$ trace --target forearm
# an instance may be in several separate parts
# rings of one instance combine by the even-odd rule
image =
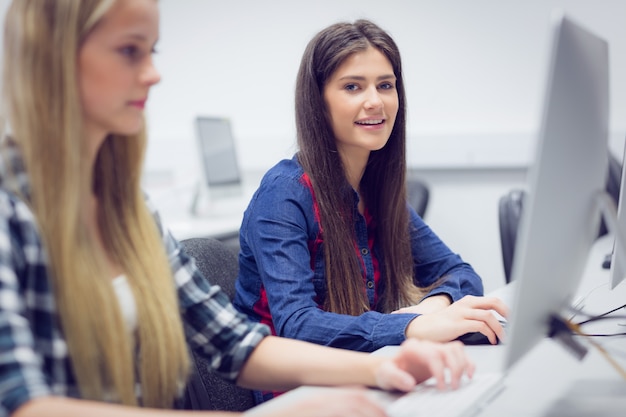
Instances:
[[[91,417],[109,417],[113,415],[119,417],[182,417],[190,413],[182,411],[167,410],[145,409],[137,407],[132,407],[93,401],[89,401],[62,397],[41,397],[30,401],[18,408],[12,415],[12,417],[37,417],[45,415],[47,417],[81,417],[87,415]],[[242,413],[216,412],[198,412],[193,415],[212,417],[229,417],[240,416]]]
[[[278,313],[276,320],[284,324],[276,329],[278,335],[287,338],[301,340],[320,345],[330,346],[353,351],[372,352],[388,345],[397,345],[405,341],[404,330],[412,317],[404,317],[371,311],[355,316],[325,312],[316,307],[307,310],[305,314],[292,314],[286,324],[283,311]]]
[[[287,390],[302,385],[351,385],[376,386],[376,380],[375,371],[385,358],[379,357],[360,352],[325,347],[291,339],[275,337],[266,337],[253,352],[243,369],[238,380],[239,385],[257,389]]]

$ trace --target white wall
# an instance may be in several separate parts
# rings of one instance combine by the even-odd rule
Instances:
[[[553,9],[562,8],[574,18],[608,40],[611,46],[612,104],[611,128],[623,138],[626,128],[626,2],[622,0],[533,0],[517,1],[495,0],[319,0],[315,1],[273,0],[264,1],[252,0],[215,1],[211,0],[160,0],[162,27],[157,64],[163,75],[163,82],[154,89],[148,107],[152,142],[148,168],[169,166],[191,170],[190,160],[195,163],[193,120],[198,113],[229,116],[233,122],[243,168],[263,170],[294,151],[293,89],[300,58],[307,42],[315,33],[331,23],[363,17],[370,18],[392,33],[402,52],[409,107],[409,163],[419,166],[525,165],[538,123],[550,42],[550,14]],[[180,152],[177,157],[169,152],[174,146]]]
[[[373,20],[392,34],[402,52],[408,98],[409,162],[431,186],[431,198],[426,220],[450,247],[471,263],[483,277],[488,291],[504,283],[497,218],[498,198],[512,188],[524,186],[526,164],[531,161],[544,87],[551,36],[549,23],[552,9],[562,8],[573,18],[609,41],[611,58],[611,118],[612,144],[619,155],[626,132],[626,0],[385,0],[325,0],[309,1],[283,0],[239,0],[223,1],[201,0],[160,0],[162,27],[157,63],[164,79],[151,96],[148,111],[152,139],[147,169],[173,171],[179,179],[195,178],[196,161],[193,119],[198,114],[224,115],[232,119],[242,166],[248,170],[264,170],[294,151],[293,95],[295,79],[301,55],[312,35],[333,22],[364,17]]]
[[[497,220],[497,199],[509,189],[524,185],[525,167],[531,158],[545,80],[550,42],[549,15],[557,7],[609,41],[611,50],[611,114],[612,146],[619,152],[626,134],[626,0],[395,0],[308,0],[160,0],[161,34],[156,62],[164,78],[151,95],[147,110],[151,138],[146,171],[158,179],[172,177],[176,181],[194,181],[199,171],[192,120],[200,113],[231,117],[244,170],[263,170],[294,151],[293,92],[296,73],[305,45],[316,32],[336,21],[368,17],[390,32],[402,51],[409,106],[409,162],[431,186],[431,199],[426,219],[436,232],[482,274],[488,291],[503,283]],[[1,14],[10,0],[0,0]]]

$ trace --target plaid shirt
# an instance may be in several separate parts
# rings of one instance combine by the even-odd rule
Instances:
[[[72,369],[67,345],[60,325],[48,271],[47,259],[33,214],[23,200],[7,188],[8,177],[2,178],[7,170],[3,164],[8,162],[21,190],[27,192],[28,180],[19,155],[14,148],[9,147],[2,150],[6,159],[0,162],[0,416],[7,416],[28,400],[38,397],[52,395],[72,397],[80,397]],[[189,346],[207,357],[214,368],[227,379],[235,380],[251,352],[269,332],[267,327],[253,323],[235,310],[219,287],[210,285],[196,268],[194,261],[183,252],[179,244],[161,224],[157,212],[152,210],[161,232],[176,283],[184,329]]]

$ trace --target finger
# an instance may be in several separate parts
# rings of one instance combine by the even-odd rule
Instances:
[[[509,315],[509,309],[508,305],[504,303],[501,299],[494,297],[490,297],[493,298],[493,306],[491,309],[498,313],[498,314],[504,318],[507,318]]]
[[[436,382],[437,389],[441,390],[445,390],[447,386],[447,382],[446,377],[445,368],[442,361],[435,361],[430,364],[431,373]]]
[[[485,335],[489,340],[491,344],[497,344],[497,338],[503,340],[505,336],[504,328],[495,316],[488,311],[480,310],[469,310],[465,313],[466,320],[474,321],[474,331],[477,331]]]
[[[490,329],[500,341],[503,341],[506,336],[504,328],[502,324],[493,314],[489,314],[489,316],[485,322],[489,327]],[[493,344],[497,344],[497,340],[493,340]]]
[[[382,363],[376,371],[376,382],[379,387],[386,390],[397,390],[407,392],[413,389],[417,383],[414,377],[404,370],[399,367],[394,360],[390,360]]]
[[[399,352],[393,359],[394,364],[399,368],[409,373],[417,384],[426,380],[432,376],[432,372],[430,368],[429,364],[434,354],[434,350],[431,346],[432,342],[410,338],[404,341],[401,345]]]
[[[432,345],[432,352],[428,361],[428,367],[433,378],[435,379],[437,388],[441,390],[445,389],[447,384],[446,379],[446,375],[445,371],[446,367],[445,362],[445,356],[444,349],[445,345]]]
[[[440,386],[445,386],[445,368],[442,351],[446,345],[438,342],[434,342],[426,340],[408,339],[402,343],[400,354],[396,357],[396,361],[400,363],[400,367],[410,372],[417,383],[420,383],[432,377],[437,381]]]
[[[489,325],[484,322],[478,322],[479,324],[479,328],[478,332],[479,332],[485,336],[486,336],[489,341],[489,343],[493,345],[497,344],[498,340],[497,338],[497,334]]]
[[[509,309],[507,305],[500,299],[496,297],[486,296],[473,296],[467,295],[457,302],[465,304],[471,307],[476,309],[487,310],[493,310],[505,318],[508,317]]]
[[[448,370],[449,378],[445,383],[454,389],[458,388],[460,379],[462,375],[463,371],[462,365],[463,361],[457,350],[450,345],[443,353],[446,369]]]
[[[444,353],[444,358],[446,367],[449,371],[450,379],[448,382],[451,387],[455,389],[458,387],[460,378],[462,377],[464,365],[464,359],[458,348],[454,345],[450,344]]]
[[[465,372],[466,374],[470,379],[473,378],[476,369],[476,365],[474,361],[468,356],[466,351],[465,350],[465,346],[460,342],[459,341],[460,346],[461,344],[460,349],[462,349],[462,352],[465,358]]]
[[[461,342],[452,342],[447,345],[445,357],[446,365],[450,373],[450,386],[455,389],[459,387],[461,379],[465,373],[470,377],[473,375],[474,366],[472,361],[470,360],[465,351],[464,346]]]

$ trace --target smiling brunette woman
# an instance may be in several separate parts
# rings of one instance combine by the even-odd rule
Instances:
[[[322,30],[308,44],[301,62],[296,89],[296,122],[299,151],[292,159],[281,161],[265,175],[244,216],[240,234],[240,268],[234,305],[255,321],[269,325],[273,334],[340,348],[370,352],[387,345],[397,345],[409,338],[424,340],[451,341],[466,333],[481,332],[493,343],[503,336],[503,329],[489,310],[493,309],[506,316],[506,306],[498,299],[483,296],[482,281],[470,265],[447,247],[407,203],[405,182],[406,102],[399,50],[394,41],[386,32],[370,21],[360,20],[353,23],[339,23]],[[267,392],[256,397],[260,402],[275,395]]]

